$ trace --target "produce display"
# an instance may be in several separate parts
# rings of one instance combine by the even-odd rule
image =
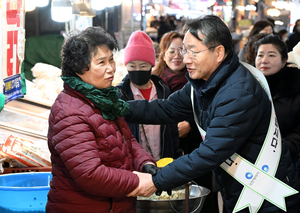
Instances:
[[[61,69],[51,65],[42,63],[36,63],[34,67],[31,68],[32,73],[35,78],[32,82],[27,80],[26,82],[27,94],[27,95],[32,96],[38,98],[54,101],[61,90],[62,92],[63,86],[63,82],[61,78],[60,79],[61,73]]]
[[[170,200],[177,199],[185,199],[185,188],[180,187],[173,190],[172,189],[172,194],[173,195],[169,196],[166,191],[163,191],[160,196],[157,196],[155,193],[153,194],[149,197],[144,197],[138,196],[137,199],[140,200],[167,200],[172,199]]]

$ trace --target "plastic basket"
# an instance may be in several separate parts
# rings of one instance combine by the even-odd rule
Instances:
[[[47,201],[47,195],[50,188],[50,181],[52,178],[52,174],[49,172],[27,172],[23,173],[8,174],[0,175],[0,207],[1,213],[22,212],[45,212],[45,208]]]
[[[51,172],[52,167],[34,167],[18,168],[13,168],[5,167],[3,168],[4,170],[3,174],[17,173],[32,172]]]

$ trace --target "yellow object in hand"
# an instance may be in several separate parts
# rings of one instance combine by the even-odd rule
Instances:
[[[157,167],[161,168],[164,167],[170,163],[173,162],[173,158],[163,158],[157,161]]]

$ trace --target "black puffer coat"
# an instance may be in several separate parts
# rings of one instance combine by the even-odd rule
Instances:
[[[300,42],[300,33],[296,31],[294,32],[288,36],[286,43],[287,47],[288,47],[288,51],[292,51],[294,46],[295,46],[299,43],[297,42]]]
[[[177,123],[174,123],[166,125],[161,125],[161,154],[161,158],[168,157],[177,158],[182,155],[182,151],[179,147],[179,135],[177,125]],[[159,99],[164,99],[168,98],[171,93],[170,89],[164,82],[161,78],[155,75],[151,75],[151,79],[155,86],[156,87],[157,95]],[[134,100],[132,92],[130,86],[130,80],[127,74],[121,83],[116,86],[119,88],[119,98],[126,101],[130,100]],[[139,124],[129,123],[127,124],[138,142],[140,142],[140,128]]]
[[[294,165],[298,161],[299,157],[300,149],[300,71],[298,68],[285,66],[284,68],[277,73],[271,76],[267,76],[266,78],[269,84],[277,117],[282,138],[287,144],[289,148],[292,158]]]
[[[226,210],[232,212],[242,190],[243,186],[223,170],[219,165],[229,158],[233,153],[237,153],[250,162],[254,164],[262,147],[267,132],[271,114],[271,105],[266,93],[258,82],[246,68],[240,64],[237,56],[233,54],[228,63],[220,65],[219,71],[215,74],[206,88],[202,89],[200,93],[195,90],[194,94],[195,106],[195,111],[201,126],[206,132],[206,139],[191,154],[182,156],[161,170],[153,179],[155,186],[160,190],[168,190],[178,186],[203,175],[212,170],[215,176],[225,204]],[[129,102],[131,111],[126,117],[133,122],[154,123],[167,122],[178,122],[193,117],[193,112],[190,95],[192,86],[198,88],[199,80],[193,80],[189,78],[189,82],[180,90],[172,94],[167,100],[141,101]],[[283,141],[281,157],[276,174],[277,178],[292,187],[298,191],[300,190],[300,184],[293,165],[287,145]],[[260,213],[270,212],[280,210],[277,207],[265,200],[261,206]],[[287,207],[294,206],[300,202],[300,193],[285,198]],[[238,212],[241,213],[248,212],[248,208]]]

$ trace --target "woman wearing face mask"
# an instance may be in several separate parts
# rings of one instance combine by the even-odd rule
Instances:
[[[298,68],[287,63],[287,48],[283,40],[275,35],[267,35],[256,42],[256,56],[255,65],[265,76],[269,85],[277,117],[282,139],[288,146],[294,165],[298,161],[300,150],[300,71]],[[287,165],[288,167],[293,165]]]
[[[126,75],[122,82],[118,85],[121,99],[128,101],[129,100],[135,100],[146,99],[150,101],[154,99],[165,99],[171,94],[171,90],[167,86],[160,77],[151,74],[152,69],[155,65],[155,51],[150,37],[142,31],[135,31],[130,37],[126,46],[124,56],[124,63],[128,71],[128,75]],[[183,154],[179,147],[179,140],[177,126],[176,124],[166,125],[152,125],[136,124],[128,123],[129,126],[134,136],[147,152],[152,155],[155,160],[158,160],[164,157],[169,157],[176,158]]]
[[[288,37],[286,42],[287,48],[288,46],[288,51],[292,51],[294,46],[297,45],[300,40],[300,19],[298,19],[295,23],[293,30],[293,33],[289,36]]]

